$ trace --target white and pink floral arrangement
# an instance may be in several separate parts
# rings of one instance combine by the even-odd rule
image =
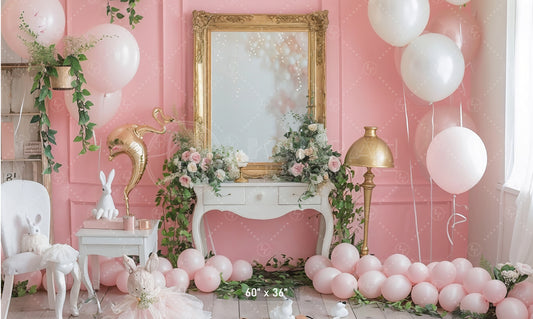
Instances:
[[[326,131],[323,124],[317,123],[314,120],[309,114],[298,114],[290,112],[286,115],[285,122],[296,122],[297,128],[293,130],[291,127],[283,136],[284,138],[275,145],[273,151],[273,160],[282,164],[282,169],[278,177],[283,180],[308,183],[308,190],[301,196],[301,200],[314,196],[321,185],[326,182],[341,169],[342,164],[340,158],[340,153],[334,151],[328,141]]]
[[[234,180],[239,177],[239,170],[238,163],[239,159],[243,157],[242,151],[235,151],[231,148],[227,147],[221,147],[211,150],[198,148],[193,145],[190,137],[184,134],[176,134],[175,141],[179,148],[170,159],[166,161],[164,169],[165,171],[163,179],[158,183],[163,184],[167,184],[174,180],[178,180],[180,185],[186,188],[191,188],[197,184],[208,184],[213,187],[214,192],[218,192],[221,183]]]

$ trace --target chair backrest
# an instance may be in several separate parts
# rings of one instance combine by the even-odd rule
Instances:
[[[49,237],[50,229],[50,200],[49,195],[45,187],[41,184],[33,181],[21,180],[14,180],[1,184],[1,235],[3,252],[6,257],[11,256],[20,252],[21,241],[23,234],[28,232],[28,227],[26,217],[27,215],[33,222],[37,215],[41,214],[41,220],[39,224],[41,233]]]

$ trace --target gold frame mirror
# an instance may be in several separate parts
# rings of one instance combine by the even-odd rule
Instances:
[[[304,39],[304,46],[298,46],[300,51],[304,51],[301,47],[307,49],[301,55],[308,58],[299,64],[304,71],[304,79],[298,78],[299,83],[304,87],[302,108],[307,110],[318,123],[325,123],[326,110],[325,103],[326,96],[325,81],[325,34],[328,23],[328,11],[320,11],[308,14],[282,15],[258,14],[218,14],[201,11],[193,11],[194,51],[194,69],[193,73],[194,93],[194,131],[197,144],[201,147],[211,148],[213,140],[212,132],[217,123],[213,123],[213,114],[217,112],[235,116],[235,99],[227,100],[213,96],[213,78],[219,75],[215,73],[220,69],[216,64],[219,52],[215,39],[222,37],[231,37],[240,32],[249,38],[245,41],[252,46],[255,54],[263,49],[256,47],[263,44],[267,48],[277,45],[268,41],[273,38],[290,38],[299,37]],[[251,162],[242,170],[245,176],[251,178],[260,178],[275,174],[280,168],[279,163],[264,161],[255,161],[250,157]],[[262,121],[259,112],[255,112],[254,118],[240,119],[230,125],[245,125],[252,126],[259,125]],[[255,104],[268,109],[268,103],[262,103],[262,97],[247,100],[247,105]],[[272,68],[269,72],[280,69],[278,63],[269,63]],[[280,96],[278,103],[283,108],[286,101]],[[235,91],[246,91],[246,86],[242,85]],[[234,76],[230,82],[239,81],[239,76]],[[245,137],[241,135],[232,137],[237,140]],[[231,42],[225,42],[224,46],[231,46]],[[224,85],[230,80],[221,80]],[[233,89],[223,91],[233,93]],[[260,73],[255,78],[262,78]],[[225,143],[222,145],[236,147]],[[225,67],[231,72],[231,67]],[[281,118],[275,120],[281,122]],[[242,150],[247,153],[247,149]],[[237,62],[246,60],[242,59]]]

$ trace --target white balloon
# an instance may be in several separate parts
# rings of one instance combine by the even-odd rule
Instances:
[[[467,191],[477,184],[483,175],[485,171],[487,163],[487,152],[483,142],[479,136],[470,129],[462,127],[451,127],[444,130],[435,137],[428,147],[427,156],[427,167],[431,177],[439,187],[451,194],[460,194]]]
[[[118,110],[120,106],[121,102],[122,91],[120,90],[110,93],[105,93],[99,92],[95,89],[87,85],[85,88],[88,89],[91,95],[85,98],[91,101],[94,105],[90,107],[89,114],[90,122],[95,123],[97,127],[101,127],[111,120]],[[73,90],[69,90],[64,93],[65,102],[67,109],[71,116],[77,123],[79,119],[77,104],[72,101],[73,94]]]
[[[430,9],[429,0],[369,0],[368,5],[368,16],[372,27],[377,34],[386,42],[394,46],[404,46],[421,34],[427,25],[429,19]]]
[[[30,41],[34,41],[31,37],[19,28],[21,23],[20,16],[23,12],[24,21],[37,36],[36,41],[45,46],[58,43],[64,35],[65,23],[65,14],[62,4],[57,0],[7,0],[2,8],[1,29],[4,39],[9,47],[20,56],[25,59],[29,58],[29,53],[27,48],[21,38]]]
[[[415,132],[413,146],[416,158],[422,165],[426,166],[426,155],[428,147],[432,140],[431,138],[447,128],[461,125],[461,108],[457,105],[440,105],[434,107],[434,111],[430,110],[422,116],[418,122]],[[469,114],[463,110],[462,115],[463,127],[465,127],[475,131],[476,127],[475,123]]]
[[[445,0],[449,3],[455,5],[462,5],[467,3],[471,0]]]
[[[87,60],[82,62],[83,71],[88,84],[101,92],[114,92],[119,90],[129,83],[136,73],[140,62],[140,54],[138,45],[134,36],[126,28],[113,24],[102,24],[94,27],[87,31],[85,36],[91,38],[102,39],[92,48],[86,54]]]
[[[434,102],[442,100],[452,94],[459,86],[463,79],[465,67],[464,59],[460,50],[454,42],[445,35],[433,33],[428,33],[418,37],[409,44],[403,52],[401,60],[401,74],[404,82],[411,92],[423,100],[430,102]]]

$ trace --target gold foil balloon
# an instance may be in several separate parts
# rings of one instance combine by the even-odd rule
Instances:
[[[118,155],[123,153],[129,156],[132,162],[132,172],[131,177],[124,190],[124,197],[126,205],[126,212],[128,216],[130,215],[129,206],[129,194],[134,187],[138,184],[144,173],[147,163],[147,151],[146,146],[143,140],[143,135],[148,132],[152,133],[161,134],[166,133],[166,125],[174,120],[172,117],[166,116],[161,108],[154,108],[152,112],[152,116],[161,127],[159,130],[147,125],[127,124],[117,128],[110,133],[107,138],[107,143],[110,154],[108,159],[111,161]]]

